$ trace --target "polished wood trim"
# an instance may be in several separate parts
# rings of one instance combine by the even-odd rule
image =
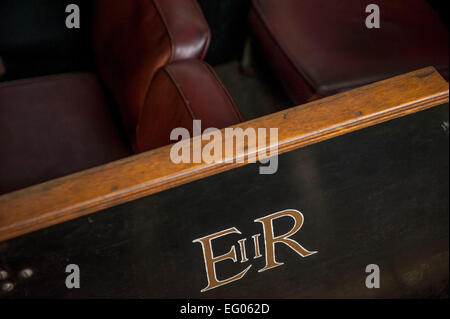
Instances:
[[[173,164],[169,157],[171,146],[167,146],[115,162],[4,195],[0,197],[0,241],[15,237],[133,200],[240,166],[248,163],[227,163],[223,161],[211,164]],[[280,154],[370,126],[448,102],[449,98],[448,84],[431,66],[420,70],[379,82],[240,124],[234,127],[249,128],[278,128],[278,144],[270,147],[277,147]],[[233,159],[244,158],[248,159],[261,150],[250,143],[238,146],[238,152]]]

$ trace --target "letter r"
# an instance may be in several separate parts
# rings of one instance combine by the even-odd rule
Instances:
[[[303,224],[304,219],[303,214],[296,210],[286,210],[284,211],[278,212],[262,218],[256,219],[255,222],[259,222],[263,224],[265,243],[265,252],[266,266],[258,271],[261,272],[283,265],[283,263],[276,262],[275,249],[275,243],[282,243],[286,245],[303,257],[307,257],[313,254],[317,253],[317,251],[310,252],[304,248],[296,241],[290,238],[292,236],[299,231]],[[295,223],[292,229],[286,234],[274,237],[273,224],[273,220],[287,216],[293,218]]]

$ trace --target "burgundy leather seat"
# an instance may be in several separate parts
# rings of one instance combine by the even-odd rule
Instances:
[[[147,96],[141,116],[141,120],[137,130],[137,147],[138,151],[144,151],[172,143],[170,139],[170,133],[174,127],[188,128],[192,137],[194,119],[202,119],[202,128],[223,128],[241,122],[242,117],[233,100],[211,67],[201,60],[187,60],[166,65],[156,74]]]
[[[172,62],[194,58],[203,59],[206,54],[210,39],[210,31],[207,23],[196,0],[135,0],[131,1],[115,0],[97,0],[96,5],[94,25],[94,49],[96,53],[97,66],[103,79],[118,103],[126,131],[134,144],[135,132],[141,110],[154,75],[160,67]]]
[[[384,0],[376,1],[380,8],[381,29],[368,29],[365,25],[366,18],[369,14],[364,11],[369,2],[357,0],[254,0],[250,18],[253,31],[261,44],[269,62],[280,78],[293,102],[300,104],[310,99],[339,92],[427,66],[434,66],[448,79],[448,29],[425,0],[408,0],[400,1]]]
[[[93,73],[68,73],[8,82],[0,84],[0,144],[2,151],[0,158],[0,194],[6,193],[131,155],[133,150],[141,151],[168,144],[171,130],[180,126],[191,127],[193,118],[202,120],[208,125],[219,128],[237,123],[241,120],[240,115],[225,89],[209,67],[199,60],[205,56],[210,37],[209,29],[195,0],[137,0],[133,1],[111,0],[97,0],[94,18],[94,46],[100,77]],[[192,110],[191,117],[186,117],[186,108],[175,97],[183,92],[187,95]],[[166,72],[172,73],[171,85],[160,85],[167,82]],[[136,146],[136,130],[139,126],[139,139],[141,147]],[[120,112],[118,121],[113,114],[116,104]],[[120,121],[124,125],[126,133],[122,133]],[[179,121],[176,116],[184,119]]]
[[[132,154],[131,149],[114,118],[95,75],[90,73],[68,73],[64,74],[0,83],[0,142],[2,153],[0,160],[0,194],[5,193],[112,161]]]

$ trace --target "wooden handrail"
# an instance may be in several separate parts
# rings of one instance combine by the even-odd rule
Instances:
[[[2,241],[63,222],[196,180],[246,164],[233,162],[229,163],[221,162],[210,164],[202,163],[194,164],[175,164],[170,161],[170,145],[161,148],[21,190],[0,197],[0,241]],[[370,126],[448,102],[449,98],[448,84],[433,67],[429,67],[349,91],[243,123],[234,127],[249,128],[278,128],[278,144],[272,147],[277,147],[280,154]],[[255,146],[237,145],[238,153],[233,156],[238,158],[260,150]]]

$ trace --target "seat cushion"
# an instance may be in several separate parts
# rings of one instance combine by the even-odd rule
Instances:
[[[194,58],[202,59],[205,55],[210,41],[210,31],[207,23],[196,0],[135,0],[131,1],[115,0],[97,0],[94,16],[94,45],[98,68],[103,79],[118,103],[127,133],[131,140],[134,140],[137,121],[153,77],[160,67],[175,61]]]
[[[448,30],[439,17],[424,0],[414,0],[402,1],[382,0],[375,2],[380,6],[381,29],[368,29],[365,25],[366,17],[370,14],[365,12],[366,2],[358,0],[253,0],[251,19],[252,28],[261,43],[269,61],[279,75],[293,101],[300,104],[315,94],[322,96],[331,94],[427,66],[434,66],[448,79]]]
[[[202,120],[202,130],[209,128],[223,128],[241,122],[242,117],[233,100],[211,67],[203,61],[197,60],[187,60],[168,64],[157,73],[149,91],[139,122],[137,130],[137,140],[136,147],[137,151],[144,151],[173,143],[170,139],[170,135],[173,129],[180,127],[188,129],[192,137],[193,129],[193,120]]]
[[[0,83],[0,194],[16,190],[128,156],[131,152],[105,98],[95,75],[88,73],[71,73]]]

